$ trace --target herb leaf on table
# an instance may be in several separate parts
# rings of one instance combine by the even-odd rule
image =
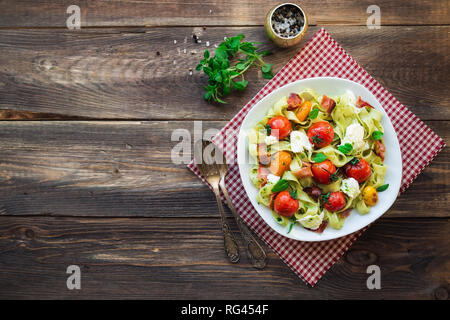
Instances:
[[[255,66],[261,69],[263,78],[270,79],[273,77],[272,64],[265,63],[262,58],[272,52],[266,50],[262,50],[255,46],[260,43],[243,41],[244,35],[240,34],[236,36],[229,38],[224,41],[215,49],[214,56],[206,49],[204,53],[203,58],[196,67],[197,72],[202,70],[208,77],[208,84],[203,86],[205,90],[204,99],[208,101],[213,101],[221,103],[226,103],[222,98],[228,96],[232,90],[241,91],[247,87],[248,81],[244,79],[244,74],[250,67]]]

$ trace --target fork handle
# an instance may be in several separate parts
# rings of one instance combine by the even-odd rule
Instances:
[[[244,240],[247,254],[251,262],[252,266],[258,269],[262,269],[266,266],[267,262],[267,256],[264,250],[258,242],[254,237],[237,212],[230,198],[225,185],[225,180],[226,179],[222,178],[219,184],[224,195],[226,199],[228,207],[229,207],[238,225]]]
[[[228,258],[231,263],[236,263],[240,260],[239,248],[229,225],[226,217],[220,196],[218,188],[214,188],[214,193],[216,197],[217,202],[221,216],[221,221],[224,238],[224,247],[226,254]]]

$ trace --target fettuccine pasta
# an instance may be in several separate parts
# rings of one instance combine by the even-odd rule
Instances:
[[[255,164],[250,171],[250,179],[259,191],[257,198],[259,204],[270,208],[275,220],[290,231],[295,224],[312,231],[321,232],[328,226],[339,230],[354,207],[361,214],[370,213],[370,208],[376,205],[378,198],[378,192],[384,191],[389,186],[383,184],[386,168],[384,164],[385,148],[383,137],[382,113],[349,91],[342,95],[330,97],[318,94],[310,89],[299,92],[292,93],[287,97],[283,97],[271,107],[264,118],[254,126],[248,135],[249,153],[253,158]]]

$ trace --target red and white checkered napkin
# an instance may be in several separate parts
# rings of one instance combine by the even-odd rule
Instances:
[[[275,89],[289,83],[300,79],[323,76],[334,76],[348,79],[360,83],[372,92],[387,112],[396,131],[402,152],[403,168],[403,176],[400,192],[404,191],[416,177],[432,160],[445,145],[444,141],[438,136],[417,117],[398,101],[347,54],[325,30],[321,29],[316,34],[298,54],[290,60],[238,114],[212,139],[223,151],[227,159],[234,159],[227,177],[227,189],[238,212],[247,225],[268,244],[295,273],[313,287],[324,273],[347,251],[350,246],[367,228],[338,239],[320,242],[301,242],[284,237],[272,230],[257,213],[247,196],[241,181],[238,169],[236,151],[236,136],[225,135],[225,131],[239,130],[243,120],[249,110],[261,99]],[[205,181],[192,161],[188,167],[204,181]]]

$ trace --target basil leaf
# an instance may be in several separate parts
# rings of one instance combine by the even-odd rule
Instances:
[[[287,189],[289,186],[289,185],[288,181],[284,179],[280,179],[273,187],[271,191],[274,193],[280,192]]]
[[[359,161],[359,158],[353,158],[349,163],[352,165],[356,165]]]
[[[266,124],[265,127],[267,134],[267,135],[271,135],[271,126],[268,124]]]
[[[313,160],[314,162],[319,163],[320,163],[326,160],[327,158],[325,154],[321,153],[318,153],[314,155]]]
[[[379,131],[374,131],[372,134],[372,138],[375,140],[380,140],[382,138],[383,134],[383,132]]]
[[[310,111],[309,116],[310,119],[316,119],[319,113],[319,109],[315,108],[314,109]]]
[[[353,149],[352,144],[348,143],[346,143],[343,145],[338,146],[338,150],[344,154],[349,154],[352,150]]]
[[[388,189],[389,185],[390,184],[386,184],[381,186],[380,186],[377,188],[375,189],[379,192],[382,192]]]
[[[295,224],[295,222],[292,222],[289,227],[289,229],[287,233],[288,235],[290,233],[292,229]]]

